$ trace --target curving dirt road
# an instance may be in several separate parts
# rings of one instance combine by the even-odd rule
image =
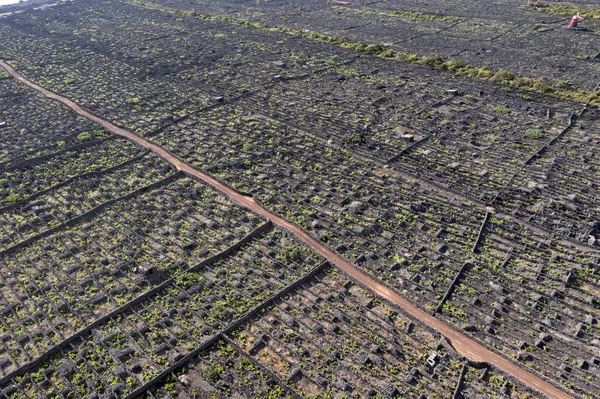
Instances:
[[[0,60],[0,66],[16,79],[26,85],[40,92],[49,98],[59,101],[83,116],[101,125],[113,133],[126,138],[140,146],[151,150],[178,169],[203,181],[220,191],[239,205],[250,209],[272,221],[273,223],[290,231],[319,254],[355,279],[375,292],[379,295],[400,307],[417,319],[444,335],[452,344],[459,353],[472,360],[483,361],[494,365],[523,383],[550,398],[563,399],[575,399],[550,383],[545,381],[478,343],[452,327],[429,314],[363,272],[335,253],[322,243],[294,224],[268,211],[258,204],[251,198],[238,193],[219,181],[179,160],[173,155],[161,147],[133,133],[118,127],[107,121],[88,112],[72,101],[37,85],[18,74],[11,66]]]

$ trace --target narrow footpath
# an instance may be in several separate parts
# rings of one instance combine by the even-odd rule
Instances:
[[[548,382],[520,367],[506,358],[492,351],[440,320],[416,306],[390,289],[375,280],[332,251],[325,245],[294,224],[270,212],[258,204],[250,197],[242,195],[214,178],[181,161],[161,147],[139,136],[88,112],[72,101],[66,98],[41,87],[23,77],[4,61],[0,59],[0,66],[16,79],[26,85],[38,91],[48,97],[64,104],[79,114],[99,124],[113,133],[126,138],[140,146],[151,150],[179,170],[203,181],[221,192],[238,204],[252,210],[270,220],[276,225],[286,229],[326,259],[356,280],[376,293],[399,307],[423,323],[436,330],[446,337],[460,354],[473,361],[487,362],[497,367],[529,387],[553,399],[574,399],[572,396]]]

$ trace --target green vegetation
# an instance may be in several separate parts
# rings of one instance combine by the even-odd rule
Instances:
[[[446,301],[442,306],[443,311],[446,313],[456,316],[456,317],[465,318],[467,317],[467,314],[462,310],[456,308],[448,301]]]
[[[568,15],[570,16],[575,15],[578,13],[585,18],[594,18],[596,19],[600,18],[600,9],[592,8],[587,8],[573,5],[569,4],[570,5],[551,5],[544,7],[538,8],[538,10],[544,13],[551,14]]]
[[[501,113],[510,113],[510,109],[506,107],[501,105],[498,105],[493,107],[494,111]]]
[[[142,101],[139,98],[135,97],[129,97],[126,99],[126,103],[129,104],[136,105],[134,104],[138,104]]]
[[[179,275],[175,278],[175,284],[176,284],[183,289],[187,289],[198,283],[204,283],[204,278],[198,273],[185,272]]]
[[[426,13],[397,10],[387,12],[364,8],[359,9],[343,7],[335,7],[340,10],[354,13],[365,14],[393,17],[399,17],[404,19],[428,21],[436,21],[454,23],[462,22],[464,19],[460,17],[452,16],[443,16],[432,14],[424,14]]]
[[[84,141],[88,141],[92,140],[93,137],[91,133],[89,132],[82,132],[77,136],[77,140],[84,142]]]
[[[540,130],[536,129],[527,129],[524,134],[526,138],[533,139],[539,139],[543,137],[543,133]]]
[[[563,81],[552,82],[546,77],[533,78],[525,77],[518,77],[511,73],[502,70],[494,71],[485,66],[479,67],[465,64],[458,60],[448,59],[438,56],[424,56],[388,49],[379,44],[370,44],[353,41],[345,37],[330,36],[314,32],[309,32],[283,27],[273,27],[267,24],[252,22],[242,18],[219,16],[207,14],[202,14],[192,10],[182,10],[163,6],[138,0],[130,0],[130,3],[146,8],[208,20],[225,22],[262,30],[286,33],[291,35],[304,37],[333,44],[341,47],[385,58],[394,59],[403,62],[419,62],[443,70],[454,71],[463,76],[490,81],[513,88],[550,95],[558,98],[581,102],[589,102],[596,105],[600,103],[600,91],[590,92],[566,87]]]
[[[497,389],[499,389],[503,384],[505,379],[504,376],[500,375],[491,375],[489,379],[489,382],[492,388]]]
[[[227,304],[227,302],[223,301],[216,301],[210,310],[210,315],[214,318],[218,320],[224,319],[227,315],[229,312]]]
[[[303,259],[304,253],[300,246],[292,246],[284,248],[277,256],[277,259],[283,262],[289,263],[290,262],[298,262]]]
[[[9,205],[20,201],[24,198],[23,197],[21,194],[15,193],[11,193],[5,198],[4,202]]]
[[[359,144],[362,140],[359,134],[352,134],[347,136],[346,135],[345,140],[346,144],[351,145],[355,144]]]
[[[218,381],[221,375],[225,372],[225,368],[219,363],[213,361],[208,365],[204,366],[202,369],[203,374],[206,376],[209,381],[213,382],[213,383]]]

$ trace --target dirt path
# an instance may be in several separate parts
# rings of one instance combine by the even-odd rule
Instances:
[[[513,363],[509,360],[491,351],[452,327],[419,308],[366,274],[332,251],[322,243],[297,226],[261,207],[250,197],[240,194],[214,178],[186,164],[161,147],[133,133],[118,127],[107,121],[88,112],[72,101],[66,98],[45,89],[29,81],[17,73],[11,66],[0,60],[0,66],[16,79],[26,85],[40,92],[49,98],[59,101],[83,116],[98,123],[108,130],[154,152],[179,170],[194,176],[210,185],[223,193],[239,205],[250,209],[272,221],[273,223],[290,231],[319,254],[358,281],[368,287],[379,295],[400,307],[420,321],[443,334],[462,355],[472,360],[483,361],[494,365],[528,386],[546,395],[550,398],[563,399],[574,399],[570,395]]]

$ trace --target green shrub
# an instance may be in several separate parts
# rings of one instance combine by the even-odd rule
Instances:
[[[85,141],[89,141],[93,138],[91,133],[89,132],[82,132],[77,136],[77,140],[84,142]]]
[[[424,64],[436,67],[440,67],[444,65],[445,64],[445,60],[441,57],[436,55],[437,56],[427,56],[421,59],[420,62]]]
[[[210,364],[203,367],[202,370],[203,373],[209,381],[214,383],[218,381],[220,377],[221,374],[225,372],[225,371],[224,367],[220,364],[214,361],[210,363]]]
[[[368,54],[374,55],[378,55],[386,51],[386,49],[382,46],[379,44],[373,44],[367,46],[364,51]]]
[[[541,78],[536,79],[533,84],[533,89],[536,91],[544,93],[549,93],[554,91],[554,88],[548,78],[544,77],[539,77]]]
[[[537,129],[527,129],[524,134],[526,138],[533,139],[539,139],[543,137],[543,135],[541,131]]]
[[[228,307],[226,302],[222,301],[216,301],[213,305],[209,312],[211,316],[217,320],[221,320],[225,318],[229,312]]]
[[[495,389],[497,389],[501,388],[504,382],[504,376],[496,375],[492,375],[489,379],[490,386]]]
[[[5,199],[5,203],[9,205],[20,201],[24,198],[23,197],[21,194],[15,193],[10,193]]]
[[[418,55],[414,54],[406,54],[402,53],[404,54],[399,54],[399,60],[403,62],[416,62],[420,60],[421,59]]]
[[[461,69],[465,67],[464,63],[458,60],[451,60],[453,59],[449,60],[444,63],[444,67],[449,71],[455,71]]]
[[[301,248],[297,246],[290,246],[292,247],[287,247],[281,250],[281,252],[275,257],[279,260],[285,263],[293,262],[297,262],[303,259],[304,254]]]
[[[391,50],[387,50],[378,55],[384,58],[391,58],[395,57],[396,54],[395,51]]]
[[[514,80],[515,76],[511,73],[508,72],[501,69],[500,69],[490,78],[490,82],[491,81],[499,83],[503,83],[505,84]]]
[[[345,138],[345,142],[350,145],[353,144],[357,144],[361,142],[362,140],[362,138],[357,134],[350,134],[352,135],[347,135]]]
[[[481,68],[478,68],[477,70],[477,74],[476,76],[481,79],[486,79],[491,78],[494,74],[494,72],[485,67]]]

